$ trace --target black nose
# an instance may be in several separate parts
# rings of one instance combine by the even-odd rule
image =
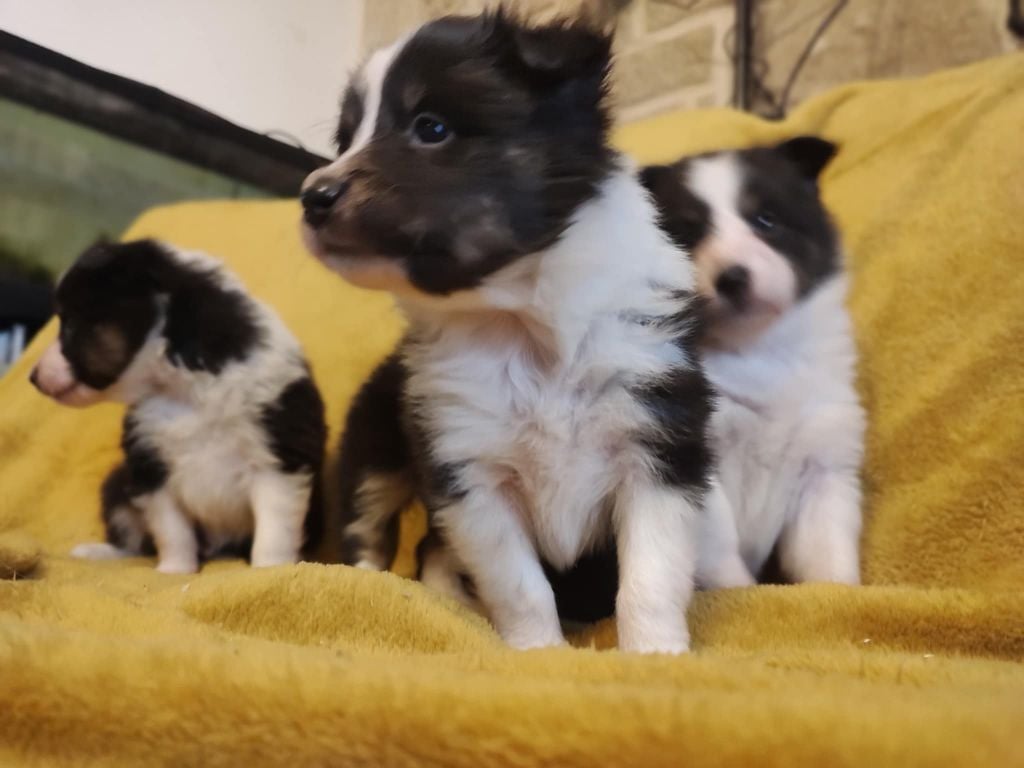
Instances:
[[[735,265],[722,271],[715,280],[715,288],[717,293],[739,309],[745,303],[750,287],[750,272],[746,267]]]
[[[336,183],[314,186],[302,192],[300,199],[304,209],[304,218],[306,222],[315,227],[321,226],[327,219],[334,206],[344,194],[348,186],[346,181],[334,182]]]

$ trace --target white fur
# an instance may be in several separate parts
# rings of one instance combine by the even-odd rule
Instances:
[[[346,177],[351,159],[362,151],[373,138],[380,114],[384,81],[394,59],[399,55],[409,38],[407,36],[398,40],[388,47],[375,51],[357,72],[353,84],[363,100],[363,110],[361,120],[354,133],[350,146],[331,163],[313,172],[305,181],[303,185],[304,189],[317,186],[320,179],[333,180]],[[307,246],[317,254],[321,251],[318,241],[307,227],[303,227],[303,236]]]
[[[719,462],[719,475],[729,503],[731,519],[743,559],[752,573],[760,570],[778,540],[783,570],[796,581],[831,581],[851,583],[859,582],[858,545],[861,524],[859,471],[862,460],[865,418],[854,387],[856,352],[845,307],[846,279],[840,274],[788,312],[753,343],[738,351],[708,351],[704,358],[706,372],[720,394],[720,406],[712,421]]]
[[[688,173],[687,184],[710,208],[712,229],[691,256],[696,264],[699,291],[710,303],[709,310],[720,317],[707,332],[717,343],[729,346],[740,346],[755,337],[795,303],[797,295],[796,278],[787,260],[754,234],[748,224],[739,214],[739,198],[741,193],[742,171],[735,155],[723,154],[694,160]],[[750,304],[740,316],[732,315],[724,311],[723,300],[717,295],[714,285],[719,275],[730,266],[741,266],[747,268],[751,282]]]
[[[350,157],[358,153],[369,143],[375,132],[380,112],[384,81],[392,63],[404,47],[408,39],[407,35],[389,46],[375,51],[361,69],[357,86],[361,92],[364,100],[364,107],[362,119],[354,134],[351,146],[334,162],[345,162]]]
[[[655,211],[629,168],[618,169],[604,182],[597,196],[579,209],[564,236],[547,251],[525,257],[487,279],[481,288],[444,298],[402,297],[400,303],[413,324],[412,340],[407,349],[410,397],[423,399],[435,460],[456,465],[473,460],[462,477],[470,493],[436,516],[458,558],[467,565],[492,620],[508,643],[523,648],[563,642],[553,595],[538,560],[538,553],[558,568],[567,566],[616,528],[627,531],[623,583],[631,585],[621,600],[620,631],[628,649],[679,652],[688,646],[684,612],[692,580],[691,506],[681,492],[663,489],[654,478],[649,458],[630,437],[650,423],[650,415],[628,390],[631,385],[688,364],[667,330],[634,321],[636,317],[662,317],[679,311],[682,301],[672,292],[693,289],[692,268],[655,226]],[[672,522],[654,522],[663,514]]]
[[[699,289],[714,310],[719,300],[713,286],[718,273],[733,265],[745,266],[751,274],[752,305],[740,315],[716,314],[708,333],[712,346],[702,354],[706,373],[720,395],[719,406],[712,422],[720,481],[709,497],[705,529],[701,544],[699,579],[705,587],[742,586],[752,582],[750,573],[758,573],[778,541],[781,567],[795,581],[859,582],[860,474],[866,420],[855,389],[856,351],[846,307],[846,278],[841,272],[798,301],[795,275],[788,261],[754,234],[739,213],[743,169],[733,154],[725,153],[693,161],[685,182],[710,208],[712,230],[691,255],[697,267]]]
[[[310,493],[310,478],[306,475],[286,475],[280,471],[260,422],[261,411],[292,382],[306,375],[300,346],[273,311],[251,298],[253,313],[266,339],[246,359],[229,363],[217,374],[174,366],[166,356],[166,342],[159,323],[122,377],[102,395],[107,399],[133,404],[138,436],[158,451],[170,471],[164,486],[150,496],[132,501],[140,510],[157,547],[161,572],[194,572],[201,556],[192,525],[201,524],[207,537],[207,555],[231,542],[253,535],[252,564],[256,566],[297,562]],[[241,283],[215,260],[201,253],[174,251],[176,260],[209,269],[225,287],[243,290]],[[99,550],[88,544],[73,550],[77,556],[94,557]]]

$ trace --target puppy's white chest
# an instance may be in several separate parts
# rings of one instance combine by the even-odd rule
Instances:
[[[253,524],[250,502],[252,481],[256,472],[267,463],[267,452],[264,441],[252,419],[240,415],[220,414],[219,418],[200,410],[192,411],[164,405],[164,413],[151,412],[147,429],[149,436],[169,470],[168,487],[187,516],[202,526],[209,536],[235,537],[251,533]]]
[[[542,555],[555,566],[567,566],[608,529],[611,495],[622,475],[622,460],[629,437],[638,422],[638,407],[617,374],[599,371],[584,358],[566,366],[539,359],[534,349],[481,347],[474,350],[462,348],[458,354],[430,365],[420,380],[430,383],[430,414],[437,435],[435,449],[446,461],[459,465],[470,463],[474,481],[494,487],[516,506]]]

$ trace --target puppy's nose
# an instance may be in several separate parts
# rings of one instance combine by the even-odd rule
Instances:
[[[343,196],[348,186],[348,181],[340,181],[329,184],[322,184],[311,187],[302,192],[300,198],[304,211],[304,220],[313,227],[318,227],[325,223],[333,207]]]
[[[750,288],[751,278],[749,270],[744,266],[734,265],[722,271],[715,280],[715,288],[717,293],[737,308],[741,308],[746,301]]]

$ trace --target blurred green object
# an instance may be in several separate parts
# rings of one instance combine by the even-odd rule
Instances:
[[[32,272],[40,268],[52,276],[58,275],[83,249],[100,236],[116,236],[144,210],[156,205],[186,200],[228,198],[268,198],[272,195],[258,188],[129,143],[94,130],[11,101],[0,99],[0,265]]]

